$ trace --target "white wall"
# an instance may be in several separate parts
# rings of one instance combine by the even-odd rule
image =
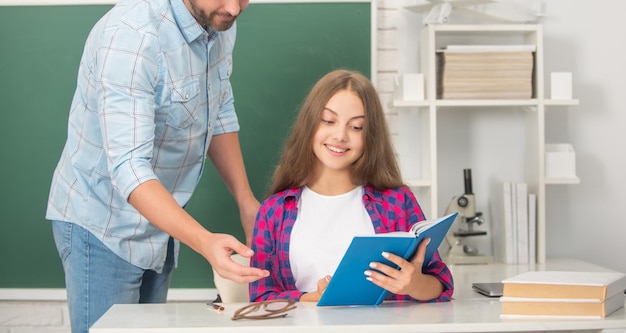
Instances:
[[[624,42],[626,1],[614,0],[545,0],[547,18],[542,21],[544,26],[545,84],[549,87],[549,73],[557,71],[573,72],[573,96],[581,101],[579,106],[563,107],[550,107],[546,112],[546,143],[572,143],[576,152],[577,172],[582,184],[574,185],[548,185],[546,198],[547,214],[547,257],[569,257],[583,260],[626,273],[626,262],[620,255],[626,252],[626,223],[622,225],[621,196],[622,186],[626,185],[626,132],[622,129],[626,124],[626,111],[623,106],[626,101],[626,42]],[[524,135],[521,114],[503,116],[496,110],[439,112],[439,205],[441,210],[454,195],[462,194],[462,168],[472,167],[474,191],[477,201],[477,209],[485,213],[489,224],[490,184],[499,179],[522,180]],[[419,33],[422,16],[398,8],[400,1],[379,1],[380,12],[389,12],[384,16],[395,17],[392,24],[379,23],[379,74],[378,87],[383,98],[390,98],[390,81],[381,79],[400,72],[418,71]],[[403,160],[417,158],[407,155],[407,140],[420,140],[416,134],[402,133],[407,126],[406,116],[397,110],[390,110],[389,118]],[[472,238],[472,243],[485,253],[491,253],[490,239]],[[532,6],[532,0],[512,0],[523,5]],[[467,20],[454,12],[457,20]]]
[[[626,254],[626,225],[622,209],[626,207],[621,201],[621,195],[626,183],[626,133],[623,128],[626,124],[626,64],[626,43],[623,35],[626,30],[626,22],[623,17],[626,10],[626,2],[618,0],[548,0],[548,16],[544,25],[545,66],[547,71],[572,71],[574,80],[573,91],[580,100],[580,106],[552,115],[548,118],[546,136],[547,140],[572,142],[577,154],[577,172],[581,180],[581,185],[549,187],[547,193],[547,256],[570,256],[599,264],[626,273],[626,259],[620,255]]]

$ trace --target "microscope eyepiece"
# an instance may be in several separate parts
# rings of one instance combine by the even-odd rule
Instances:
[[[464,180],[465,194],[473,194],[472,184],[472,180],[471,169],[465,169],[463,170],[464,176]]]

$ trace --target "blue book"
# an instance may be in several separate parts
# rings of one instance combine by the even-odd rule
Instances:
[[[370,262],[381,262],[391,266],[397,266],[386,260],[381,253],[385,251],[395,254],[409,260],[416,254],[418,245],[422,240],[430,238],[431,240],[427,247],[423,268],[430,262],[455,219],[458,213],[456,212],[438,219],[419,222],[413,225],[409,232],[394,232],[369,236],[355,236],[343,257],[317,305],[326,306],[379,305],[388,295],[388,291],[367,280],[364,272],[369,269]]]

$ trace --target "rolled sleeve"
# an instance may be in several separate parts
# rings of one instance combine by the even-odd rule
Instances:
[[[219,74],[221,90],[221,97],[223,101],[219,108],[219,112],[216,118],[214,131],[214,135],[217,135],[234,132],[238,132],[240,128],[237,115],[235,111],[234,102],[234,97],[230,80],[230,74],[232,70],[231,63],[230,61],[219,67]]]
[[[158,74],[158,49],[152,49],[158,42],[150,40],[150,35],[140,34],[133,30],[117,29],[106,35],[109,39],[108,45],[97,50],[98,61],[102,64],[96,74],[98,89],[98,98],[102,106],[98,111],[99,120],[112,184],[122,197],[127,198],[134,189],[146,180],[157,179],[151,164],[154,149],[155,125],[155,90]]]

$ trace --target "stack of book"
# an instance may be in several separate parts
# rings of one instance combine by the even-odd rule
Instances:
[[[527,316],[576,317],[603,318],[623,307],[625,301],[626,275],[618,272],[580,272],[558,271],[531,271],[503,280],[503,295],[500,299],[502,306],[502,318],[515,318]]]
[[[450,45],[437,51],[437,98],[442,99],[528,99],[533,97],[533,91],[534,45]]]
[[[495,259],[499,262],[510,264],[535,264],[536,260],[536,194],[529,192],[527,182],[504,181],[495,183],[491,205],[493,222],[492,227]]]

